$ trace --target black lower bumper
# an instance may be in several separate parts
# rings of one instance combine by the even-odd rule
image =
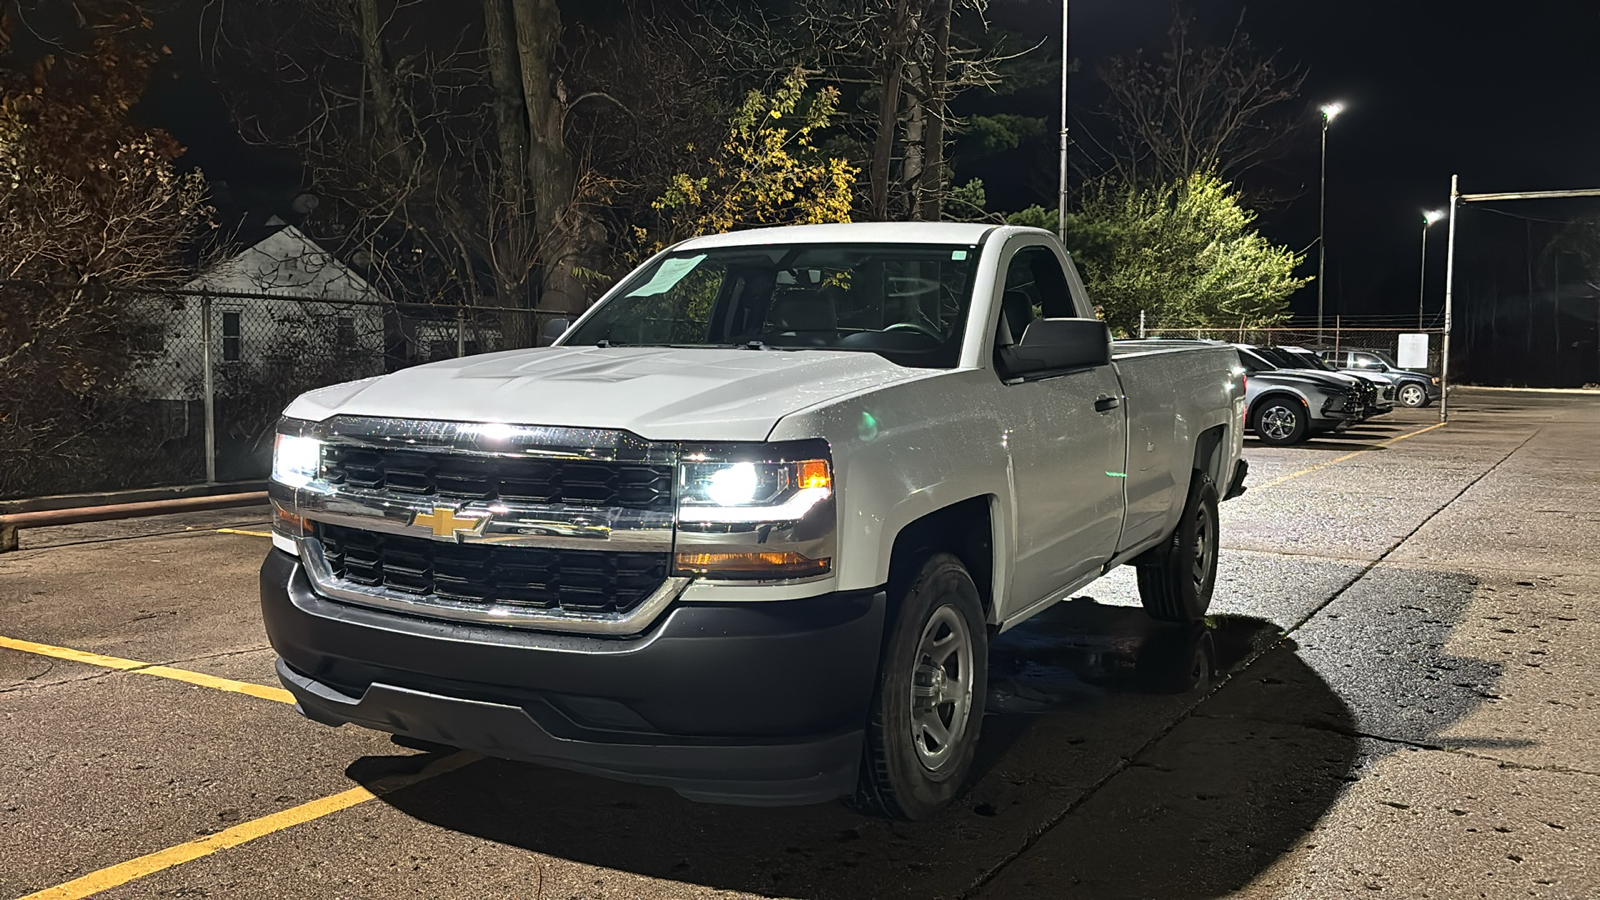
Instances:
[[[694,799],[747,804],[784,805],[826,801],[850,794],[856,786],[863,731],[881,647],[885,602],[883,592],[836,594],[803,600],[677,606],[643,635],[626,639],[574,637],[415,618],[333,602],[315,593],[296,557],[274,550],[261,570],[262,611],[281,679],[305,716],[334,726],[349,723],[496,756],[530,761],[641,783],[665,786]]]

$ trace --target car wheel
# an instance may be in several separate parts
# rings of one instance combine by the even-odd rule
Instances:
[[[1428,402],[1427,391],[1423,386],[1415,383],[1406,383],[1400,388],[1398,399],[1401,404],[1408,408],[1418,408],[1426,406]]]
[[[1305,440],[1307,428],[1305,409],[1297,400],[1286,398],[1269,398],[1260,405],[1255,413],[1252,428],[1263,443],[1278,445],[1289,445]]]
[[[857,804],[871,812],[911,820],[927,819],[953,801],[963,789],[974,758],[987,692],[987,630],[978,591],[964,565],[954,555],[939,553],[924,561],[899,595],[898,611],[881,663],[869,725]]]
[[[1161,546],[1141,556],[1135,564],[1141,601],[1148,614],[1161,621],[1191,623],[1200,621],[1207,611],[1213,594],[1220,546],[1217,492],[1210,478],[1203,473],[1195,471],[1181,520],[1169,539]]]

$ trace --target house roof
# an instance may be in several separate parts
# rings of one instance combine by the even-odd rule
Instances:
[[[219,263],[189,282],[187,288],[242,293],[260,293],[312,299],[381,301],[388,299],[353,269],[335,257],[294,226],[274,217],[266,223],[274,229],[247,249]]]

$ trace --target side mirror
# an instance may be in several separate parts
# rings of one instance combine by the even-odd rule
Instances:
[[[543,342],[547,345],[560,338],[571,326],[571,320],[564,317],[557,317],[547,321],[543,327],[542,332]]]
[[[1104,366],[1110,363],[1110,332],[1105,323],[1096,319],[1036,319],[1028,325],[1019,343],[999,349],[999,356],[1007,377],[1018,377],[1032,374]]]

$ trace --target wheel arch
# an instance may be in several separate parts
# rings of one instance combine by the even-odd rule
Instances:
[[[891,548],[888,575],[891,603],[896,595],[897,582],[914,575],[917,562],[932,553],[949,552],[962,561],[978,590],[987,622],[994,624],[998,606],[995,599],[1002,593],[998,581],[1004,574],[997,562],[996,547],[1001,539],[996,530],[998,499],[994,494],[971,497],[927,513],[905,524],[896,535]]]

